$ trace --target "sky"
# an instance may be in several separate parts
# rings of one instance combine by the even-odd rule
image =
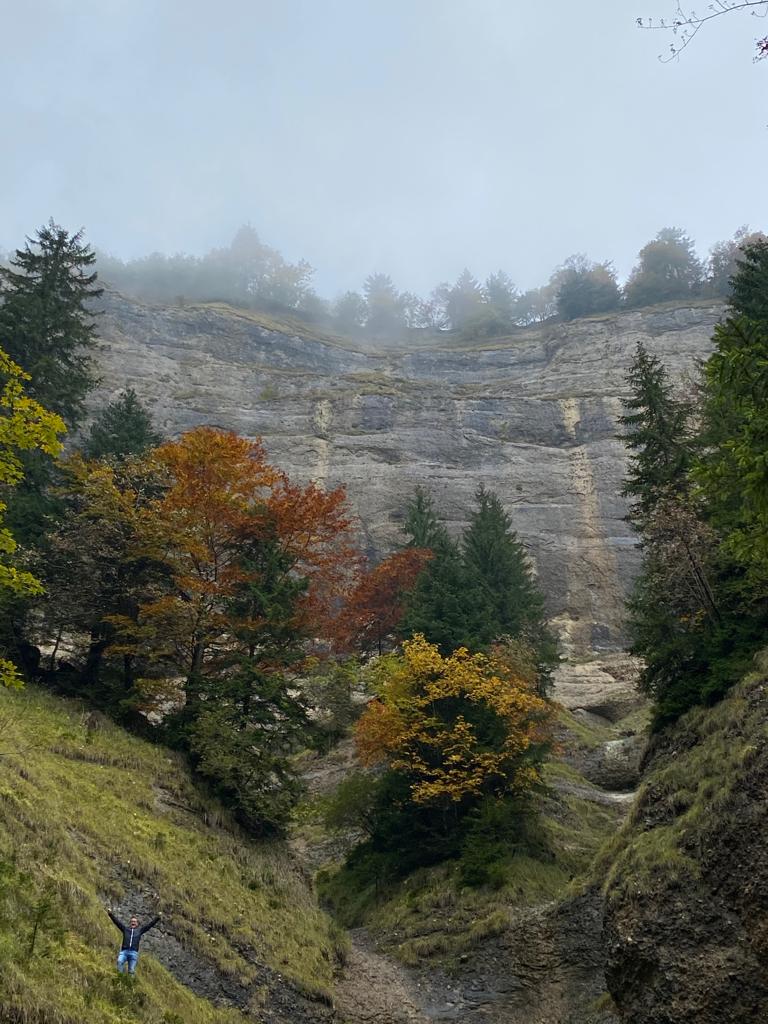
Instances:
[[[305,258],[316,268],[315,285],[326,297],[359,285],[372,270],[390,273],[400,287],[424,294],[468,265],[480,278],[501,267],[523,288],[544,283],[555,265],[574,252],[613,261],[621,277],[630,271],[639,248],[663,226],[680,226],[693,236],[701,253],[743,224],[768,229],[768,61],[753,63],[754,40],[768,32],[768,23],[736,13],[708,25],[678,60],[665,64],[656,59],[670,44],[665,34],[636,28],[637,16],[670,16],[675,0],[147,0],[0,0],[0,249],[11,250],[50,216],[69,229],[84,228],[91,244],[126,259],[153,251],[201,253],[228,242],[240,224],[249,222],[290,260]]]

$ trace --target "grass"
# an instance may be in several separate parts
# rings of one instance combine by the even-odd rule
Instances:
[[[180,758],[160,747],[152,746],[107,723],[89,732],[82,707],[31,688],[19,693],[0,692],[0,1019],[28,1024],[127,1024],[134,1021],[169,1024],[233,1024],[245,1018],[232,1009],[217,1009],[180,985],[147,951],[135,982],[118,976],[114,969],[117,933],[104,912],[104,903],[127,906],[134,894],[158,893],[160,906],[182,944],[216,966],[221,974],[246,986],[255,982],[265,967],[282,974],[297,990],[328,999],[341,946],[336,926],[319,910],[309,887],[281,844],[251,844],[228,820],[221,808],[200,798]],[[36,919],[39,925],[33,953],[29,952]]]
[[[560,778],[588,789],[593,788],[577,771],[555,761],[546,767],[546,781],[551,788],[541,801],[540,815],[533,825],[535,840],[527,851],[514,851],[498,865],[498,885],[479,887],[461,885],[461,862],[451,861],[418,870],[400,882],[386,883],[353,893],[344,874],[334,875],[338,868],[327,867],[321,876],[322,890],[332,898],[337,893],[336,909],[345,925],[364,924],[385,951],[408,966],[431,964],[450,968],[462,954],[504,932],[513,924],[517,911],[558,901],[577,888],[587,877],[597,852],[616,830],[621,810],[582,797],[556,793],[554,786]]]
[[[671,734],[664,739],[627,822],[597,860],[596,877],[603,882],[608,899],[637,899],[651,893],[658,887],[682,881],[699,873],[698,850],[706,847],[709,834],[726,826],[733,799],[768,740],[768,727],[762,690],[768,680],[768,656],[761,656],[760,671],[751,674],[714,708],[694,708],[675,725]]]

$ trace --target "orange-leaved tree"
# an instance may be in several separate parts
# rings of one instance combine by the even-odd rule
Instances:
[[[134,616],[112,617],[121,632],[119,648],[136,658],[142,674],[135,680],[139,708],[161,712],[176,741],[192,755],[195,766],[236,811],[240,820],[255,832],[281,827],[298,790],[291,758],[306,726],[306,710],[291,681],[290,668],[305,655],[305,641],[322,631],[330,607],[356,554],[344,490],[293,485],[282,472],[267,462],[262,443],[203,426],[159,447],[149,456],[163,480],[163,488],[147,510],[147,529],[162,535],[166,578],[139,602]]]
[[[378,671],[379,693],[358,722],[356,734],[358,754],[365,765],[380,763],[407,780],[411,800],[415,805],[469,808],[484,796],[522,795],[540,783],[542,762],[550,737],[551,710],[547,702],[537,695],[533,682],[515,674],[504,659],[460,649],[446,658],[420,635],[404,643],[402,655],[386,656]]]
[[[146,700],[166,701],[170,695],[162,687],[163,678],[183,687],[188,704],[204,694],[204,679],[227,671],[238,658],[270,653],[283,665],[285,652],[315,629],[355,552],[344,489],[326,492],[312,484],[304,488],[293,485],[281,471],[267,462],[262,442],[210,427],[201,427],[161,446],[148,456],[164,478],[165,487],[147,511],[147,531],[164,534],[164,556],[171,584],[142,600],[134,619],[118,618],[122,646],[152,666],[144,685]]]
[[[360,577],[347,597],[333,624],[334,647],[344,653],[359,651],[365,654],[374,651],[382,653],[384,643],[395,634],[404,614],[406,599],[433,553],[429,549],[406,548],[390,555]]]

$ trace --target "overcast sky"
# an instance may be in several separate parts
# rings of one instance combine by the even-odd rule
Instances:
[[[50,215],[69,229],[84,226],[91,243],[126,258],[155,250],[199,253],[229,241],[239,224],[249,221],[290,259],[306,258],[317,268],[316,285],[326,295],[355,286],[373,269],[391,273],[401,287],[426,293],[438,280],[453,279],[466,264],[482,277],[501,266],[524,288],[544,282],[555,264],[574,251],[613,261],[623,276],[641,245],[666,224],[685,227],[703,251],[742,224],[768,229],[768,61],[753,64],[754,41],[768,26],[746,15],[728,15],[704,30],[679,61],[664,65],[656,59],[669,40],[634,27],[637,15],[670,15],[675,0],[170,0],[0,0],[0,247],[13,248]]]

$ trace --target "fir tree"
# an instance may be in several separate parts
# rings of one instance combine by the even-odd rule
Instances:
[[[108,458],[119,461],[129,456],[140,455],[149,449],[158,445],[162,440],[160,434],[155,431],[150,414],[141,402],[133,388],[129,388],[103,409],[91,426],[83,447],[83,454],[90,459]]]
[[[94,383],[91,355],[96,343],[92,314],[86,304],[102,294],[102,289],[96,287],[97,274],[92,269],[96,257],[79,232],[72,235],[52,221],[39,229],[35,240],[29,239],[24,248],[17,250],[8,267],[0,267],[0,283],[2,298],[0,309],[0,336],[11,358],[32,376],[28,392],[48,408],[62,416],[68,427],[76,427],[82,418],[85,396]]]
[[[622,493],[635,500],[630,507],[630,518],[639,530],[662,497],[686,486],[686,475],[691,463],[692,449],[688,427],[691,410],[688,404],[675,397],[665,368],[657,357],[648,353],[643,344],[638,342],[635,359],[626,378],[632,392],[624,404],[629,411],[619,418],[620,424],[628,429],[620,437],[630,451],[629,467]]]

